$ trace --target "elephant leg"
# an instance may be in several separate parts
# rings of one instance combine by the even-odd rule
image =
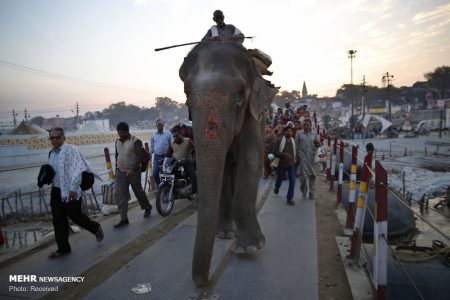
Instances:
[[[232,215],[232,203],[234,187],[234,183],[233,178],[235,178],[235,171],[236,165],[233,157],[229,156],[226,161],[225,165],[223,181],[222,190],[222,194],[220,206],[219,220],[217,237],[225,239],[232,239],[236,237],[236,227]]]
[[[238,140],[237,164],[237,168],[235,180],[235,189],[233,201],[233,216],[237,225],[238,237],[235,249],[237,253],[251,253],[261,248],[265,245],[265,238],[261,232],[256,213],[256,203],[259,179],[262,174],[262,163],[263,147],[261,131],[259,124],[250,120],[244,125]]]

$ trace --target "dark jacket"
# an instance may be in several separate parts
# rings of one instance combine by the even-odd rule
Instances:
[[[279,150],[282,138],[282,137],[277,140],[277,141],[274,146],[273,151],[274,155],[279,158],[280,158],[278,165],[278,166],[282,167],[286,167],[295,165],[295,157],[293,154],[293,146],[294,146],[291,140],[292,139],[287,139],[283,150],[281,153]]]

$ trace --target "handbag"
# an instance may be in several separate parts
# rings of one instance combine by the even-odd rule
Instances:
[[[280,158],[276,157],[271,163],[270,166],[276,168],[278,167],[279,162]]]
[[[322,148],[323,147],[318,147],[315,154],[314,163],[319,163],[326,162],[326,154]]]

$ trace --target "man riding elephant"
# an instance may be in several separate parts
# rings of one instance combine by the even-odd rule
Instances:
[[[233,25],[229,24],[225,24],[224,21],[225,16],[221,10],[216,10],[213,14],[213,20],[218,25],[213,25],[208,31],[201,41],[217,38],[230,38],[242,44],[244,40],[244,36],[240,30]]]
[[[225,16],[221,10],[216,10],[213,14],[213,20],[217,23],[210,28],[202,39],[202,41],[231,41],[236,42],[242,44],[245,38],[242,32],[237,28],[233,25],[224,23]],[[272,75],[273,73],[268,69],[272,63],[270,56],[258,49],[247,49],[248,54],[250,55],[253,61],[257,71],[258,71],[256,75],[261,77],[263,75]],[[186,75],[184,65],[184,61],[179,70],[179,76],[183,82]],[[264,79],[269,87],[274,87],[274,85],[269,81]]]

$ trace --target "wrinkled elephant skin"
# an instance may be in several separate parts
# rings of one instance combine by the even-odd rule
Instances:
[[[266,240],[260,229],[255,210],[258,182],[262,172],[263,138],[262,116],[278,90],[267,87],[262,78],[256,77],[254,64],[243,47],[234,42],[202,42],[189,53],[184,63],[185,78],[184,87],[193,124],[198,180],[198,219],[192,269],[193,280],[199,287],[207,283],[216,233],[221,238],[233,238],[237,235],[236,252],[252,253],[264,246]]]

